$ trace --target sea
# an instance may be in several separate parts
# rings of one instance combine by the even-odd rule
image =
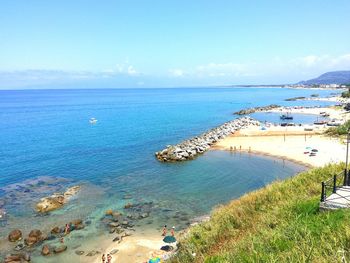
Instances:
[[[31,253],[36,262],[79,262],[75,249],[89,250],[94,239],[113,237],[106,235],[106,229],[101,220],[108,209],[125,213],[124,205],[129,203],[147,206],[147,218],[134,220],[136,231],[151,229],[159,231],[164,224],[175,226],[177,231],[187,228],[195,218],[209,214],[215,207],[275,181],[289,177],[306,169],[304,166],[285,160],[259,155],[211,150],[191,161],[172,163],[162,163],[155,159],[154,153],[166,147],[202,133],[225,122],[239,117],[233,113],[245,108],[275,104],[286,106],[324,106],[332,103],[317,101],[284,101],[293,97],[309,97],[313,94],[324,97],[333,95],[334,90],[312,90],[308,89],[236,87],[189,88],[119,89],[80,89],[0,90],[0,212],[4,214],[0,221],[0,258],[14,247],[5,240],[10,230],[18,228],[27,234],[30,230],[36,228],[46,231],[57,225],[63,225],[70,220],[80,218],[86,223],[86,227],[68,241],[68,255],[43,260],[38,249]],[[42,215],[35,212],[35,205],[41,198],[57,192],[64,192],[69,186],[80,185],[82,190],[64,208]],[[257,113],[251,116],[261,121],[279,122],[279,114]],[[294,117],[295,123],[309,123],[315,121],[315,115],[300,115]],[[88,121],[92,118],[98,120],[94,125]],[[59,240],[51,240],[53,245]]]

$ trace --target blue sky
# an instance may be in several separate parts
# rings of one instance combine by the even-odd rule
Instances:
[[[151,1],[134,0],[116,1],[67,1],[63,0],[55,1],[2,0],[0,11],[0,87],[10,88],[27,86],[52,85],[60,86],[99,83],[116,87],[131,86],[181,86],[271,83],[287,83],[311,78],[330,70],[350,70],[350,1],[346,0],[270,1],[266,0],[226,1]]]

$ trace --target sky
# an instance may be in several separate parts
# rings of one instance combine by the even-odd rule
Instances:
[[[122,1],[94,0],[0,0],[0,88],[37,87],[96,87],[163,87],[245,84],[270,84],[293,83],[303,80],[316,77],[324,72],[336,70],[350,70],[350,0],[254,0],[207,0],[126,0]]]

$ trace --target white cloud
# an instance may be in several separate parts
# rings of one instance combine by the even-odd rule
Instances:
[[[186,70],[180,69],[173,69],[169,70],[170,76],[181,77],[186,76],[187,78],[198,79],[219,79],[231,81],[240,80],[263,80],[264,78],[276,80],[284,82],[293,81],[297,81],[305,77],[315,77],[328,71],[341,70],[350,70],[350,53],[337,56],[323,55],[309,55],[301,57],[289,59],[284,59],[280,57],[274,57],[269,60],[261,62],[254,62],[254,61],[242,63],[231,62],[225,63],[216,63],[212,62],[207,64],[200,65]]]
[[[350,54],[343,54],[345,55],[336,56],[324,55],[320,56],[312,55],[307,56],[298,58],[293,61],[294,62],[294,66],[298,67],[311,68],[316,68],[332,70],[343,69],[349,69],[350,67]]]
[[[170,69],[169,72],[170,75],[174,77],[183,77],[185,73],[182,69]]]

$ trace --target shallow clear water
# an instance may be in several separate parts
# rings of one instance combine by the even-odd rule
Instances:
[[[216,205],[240,196],[247,192],[261,187],[277,179],[282,179],[301,171],[304,167],[285,161],[245,154],[233,154],[217,151],[210,151],[192,161],[180,163],[160,163],[154,157],[154,152],[163,149],[166,145],[176,143],[237,117],[231,114],[243,108],[267,105],[273,103],[283,105],[319,105],[328,103],[308,101],[286,102],[286,98],[301,96],[309,96],[316,92],[307,90],[265,88],[194,88],[188,89],[62,90],[10,91],[0,91],[0,180],[1,190],[0,195],[6,202],[4,208],[8,213],[8,219],[0,224],[0,235],[5,236],[11,228],[18,227],[28,231],[32,228],[37,227],[49,229],[55,225],[60,224],[77,217],[90,219],[92,223],[87,229],[86,243],[92,236],[101,235],[104,230],[99,228],[97,223],[106,209],[111,208],[121,210],[126,202],[152,202],[150,217],[137,223],[138,228],[158,228],[165,223],[177,225],[179,229],[187,226],[191,218],[208,213]],[[42,197],[57,191],[63,191],[68,185],[82,185],[81,194],[66,207],[47,216],[39,217],[33,211],[34,204]],[[35,188],[31,192],[24,187],[38,177],[42,178],[42,186]],[[257,119],[271,121],[269,115],[259,114]],[[99,120],[96,125],[90,125],[89,120],[92,116]],[[316,91],[322,96],[328,96],[332,91]],[[126,200],[122,198],[126,194],[131,194],[132,200]],[[301,121],[308,121],[305,115]],[[17,185],[28,179],[24,185]],[[50,185],[46,180],[53,180]]]

